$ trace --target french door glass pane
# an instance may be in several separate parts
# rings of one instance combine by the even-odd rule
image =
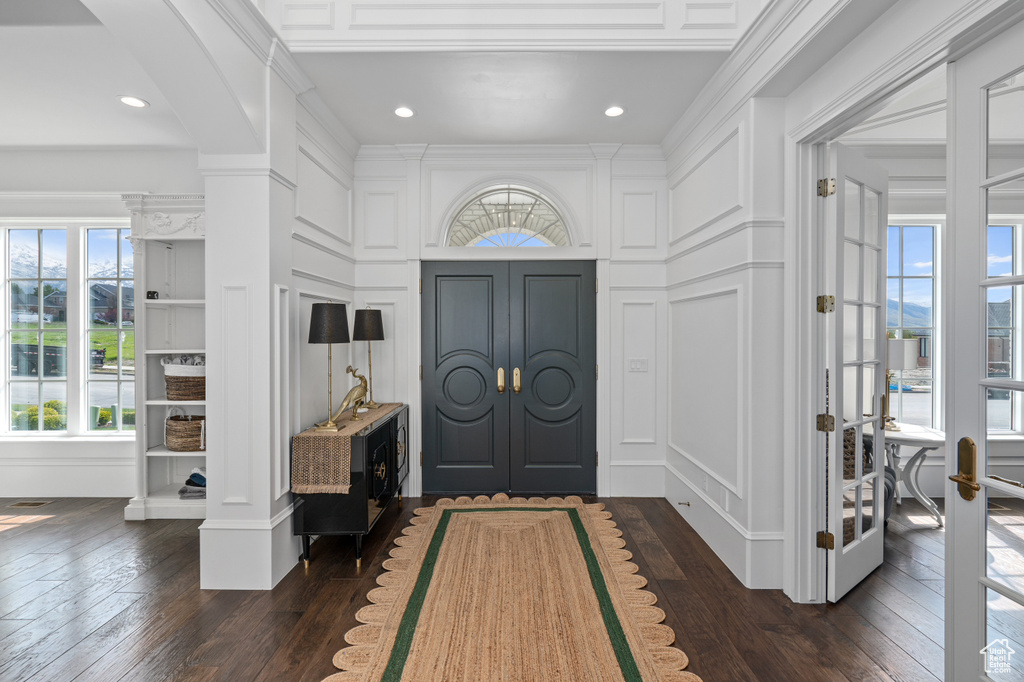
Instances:
[[[1020,379],[1020,369],[1015,361],[1014,352],[1014,340],[1017,314],[1015,309],[1021,299],[1021,285],[1010,287],[991,287],[986,290],[987,308],[987,375],[991,377]]]
[[[878,303],[878,267],[881,254],[879,250],[868,247],[864,247],[864,274],[863,301],[867,303]]]
[[[879,242],[878,213],[880,201],[880,197],[879,193],[865,187],[864,199],[865,203],[864,210],[865,215],[864,226],[864,241],[868,244],[875,246],[880,246]]]
[[[1024,527],[1021,520],[1024,515],[1024,500],[1016,497],[1005,497],[1003,493],[989,488],[987,496],[990,502],[987,517],[986,550],[987,563],[986,574],[992,581],[1017,591],[1024,592]],[[988,439],[987,448],[999,448],[999,442]],[[990,455],[998,458],[998,449]],[[990,463],[989,475],[993,474]],[[997,494],[1002,497],[994,498]]]
[[[988,388],[986,392],[986,422],[988,431],[1006,431],[1013,430],[1014,421],[1015,403],[1019,404],[1015,392],[1004,389],[998,389]]]
[[[861,307],[854,305],[846,305],[844,308],[844,328],[843,332],[844,342],[843,359],[848,362],[859,361],[861,358],[859,348]]]
[[[40,276],[45,277],[66,279],[67,253],[67,233],[65,229],[46,229],[40,231],[42,246],[41,271]]]
[[[1024,108],[1024,72],[1019,72],[988,89],[988,177],[994,177],[1010,170],[1006,165],[1009,160],[1003,155],[998,153],[998,149],[1005,149],[1007,145],[1017,144],[1024,141],[1024,117],[1020,116]]]
[[[844,287],[843,296],[845,300],[861,300],[861,279],[860,248],[857,244],[846,242],[844,246]]]
[[[997,277],[1012,276],[1014,272],[1013,254],[1014,250],[1014,227],[1005,225],[989,225],[987,232],[987,276],[991,278]]]
[[[844,422],[850,422],[858,420],[859,416],[857,412],[858,400],[858,384],[860,369],[860,365],[853,365],[844,367],[843,393],[844,397],[843,404],[844,414],[843,416]]]
[[[862,237],[861,202],[861,186],[850,178],[846,178],[845,187],[845,233],[847,238],[859,241]]]
[[[37,382],[10,382],[12,421],[12,431],[30,431],[38,429],[39,386]]]
[[[67,323],[67,280],[51,280],[42,282],[42,314],[41,318],[42,326],[48,328],[65,328]]]
[[[985,646],[982,650],[985,657],[983,665],[989,678],[998,682],[1024,679],[1024,639],[1024,606],[986,587],[986,627]]]

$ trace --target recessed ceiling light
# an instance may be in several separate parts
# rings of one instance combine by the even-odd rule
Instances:
[[[149,106],[148,102],[140,98],[132,96],[123,96],[119,98],[122,103],[128,106],[136,108],[144,108]]]
[[[612,106],[605,110],[605,115],[609,117],[617,117],[623,114],[625,110],[620,106]]]
[[[412,117],[415,113],[412,109],[402,106],[404,107],[398,107],[394,112],[397,116],[405,118]]]

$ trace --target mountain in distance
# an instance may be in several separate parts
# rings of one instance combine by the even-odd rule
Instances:
[[[36,269],[37,265],[37,250],[23,244],[11,244],[10,249],[10,277],[15,278],[36,278],[39,274]],[[49,256],[44,253],[42,257],[41,270],[42,279],[67,279],[66,261]],[[90,262],[90,278],[117,278],[117,273],[116,261],[108,260]],[[133,276],[132,263],[126,263],[126,277]]]
[[[903,322],[902,327],[906,328],[925,327],[931,327],[933,323],[932,306],[924,306],[909,302],[904,302],[903,307]],[[886,323],[888,327],[899,327],[899,305],[898,301],[888,298],[887,303]]]

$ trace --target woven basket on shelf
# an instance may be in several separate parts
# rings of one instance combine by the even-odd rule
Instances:
[[[182,401],[205,400],[205,365],[180,365],[163,363],[166,388],[166,395],[168,400]]]
[[[205,415],[194,415],[172,414],[165,420],[165,443],[169,451],[186,452],[205,451]]]

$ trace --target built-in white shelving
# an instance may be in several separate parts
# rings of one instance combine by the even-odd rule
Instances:
[[[135,284],[137,308],[136,313],[136,356],[141,359],[136,369],[137,437],[137,493],[125,510],[126,519],[170,518],[205,519],[206,500],[180,499],[178,492],[195,467],[205,466],[206,451],[182,452],[168,450],[164,438],[165,420],[172,414],[205,415],[206,400],[186,401],[167,399],[161,359],[166,356],[205,354],[205,253],[204,200],[202,196],[124,195],[132,216],[132,235],[135,257]],[[147,292],[156,292],[157,298],[147,298]]]

